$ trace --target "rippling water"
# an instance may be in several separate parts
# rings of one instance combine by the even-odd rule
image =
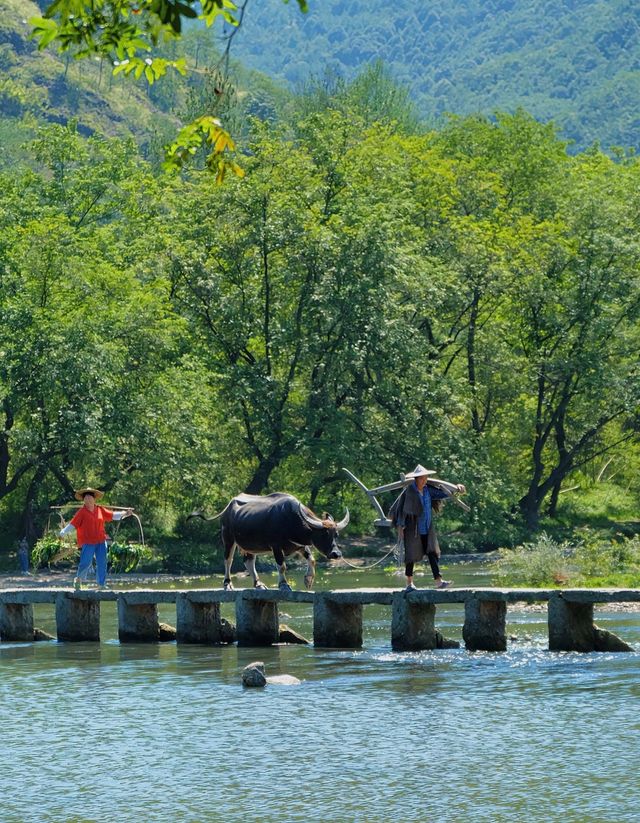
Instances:
[[[640,654],[580,654],[547,652],[546,610],[508,610],[508,633],[514,637],[506,654],[468,653],[463,649],[394,654],[390,647],[390,607],[365,607],[364,650],[330,651],[298,646],[279,646],[261,650],[189,646],[118,644],[115,604],[102,604],[102,643],[0,644],[0,821],[355,821],[639,821],[640,799],[637,771],[640,748]],[[240,670],[255,659],[264,660],[268,674],[291,674],[303,681],[299,687],[269,685],[263,690],[242,690]],[[322,588],[401,585],[401,579],[382,574],[332,572],[319,581]],[[640,649],[640,613],[599,613],[597,621]],[[282,605],[280,619],[310,637],[312,631],[310,606]],[[462,606],[438,607],[437,623],[446,636],[461,639]],[[450,571],[459,584],[484,583],[481,570],[471,567]],[[35,624],[53,631],[52,607],[37,606]],[[175,624],[175,610],[161,606],[161,619]]]

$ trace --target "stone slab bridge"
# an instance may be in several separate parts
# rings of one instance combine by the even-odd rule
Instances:
[[[442,638],[435,625],[436,607],[445,604],[464,604],[463,636],[466,649],[473,651],[504,651],[507,645],[506,616],[508,604],[548,602],[549,649],[556,651],[634,651],[616,635],[596,627],[593,621],[594,603],[640,602],[640,589],[522,589],[466,588],[441,590],[427,589],[407,593],[391,589],[359,589],[318,592],[242,589],[228,592],[220,589],[168,590],[90,590],[76,591],[66,588],[0,589],[0,641],[28,641],[34,639],[33,604],[54,604],[58,641],[100,641],[100,603],[112,601],[117,603],[120,642],[157,641],[160,637],[158,604],[176,604],[176,638],[178,643],[217,644],[228,642],[228,633],[220,614],[221,604],[233,602],[235,606],[237,644],[244,646],[264,646],[279,642],[279,603],[307,603],[313,605],[313,639],[316,648],[361,648],[363,639],[363,605],[375,604],[391,607],[391,645],[394,650],[425,650],[438,648]]]

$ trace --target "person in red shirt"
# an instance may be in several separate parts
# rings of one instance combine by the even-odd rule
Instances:
[[[96,501],[103,496],[103,492],[92,488],[83,488],[75,492],[76,499],[82,501],[83,505],[76,513],[68,525],[60,531],[60,536],[64,536],[75,529],[77,533],[77,541],[81,548],[81,555],[77,572],[74,582],[74,587],[78,590],[86,579],[94,557],[96,561],[96,580],[99,587],[104,588],[106,584],[107,564],[107,553],[106,536],[104,524],[113,520],[117,521],[132,515],[132,509],[120,510],[113,511],[102,506],[96,505]]]

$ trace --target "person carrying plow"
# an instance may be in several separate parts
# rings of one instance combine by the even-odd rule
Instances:
[[[398,543],[404,547],[405,576],[407,580],[406,593],[416,589],[413,580],[415,563],[427,558],[431,568],[436,588],[443,589],[451,585],[450,581],[444,580],[439,569],[440,549],[433,521],[433,511],[439,511],[445,500],[453,498],[463,508],[469,512],[468,506],[453,496],[467,492],[465,486],[440,480],[434,477],[435,471],[429,470],[418,464],[412,472],[401,476],[401,480],[370,490],[348,470],[344,470],[367,494],[372,504],[380,516],[375,522],[380,526],[391,526],[397,529]],[[376,494],[399,489],[403,490],[392,505],[386,517],[376,497]]]

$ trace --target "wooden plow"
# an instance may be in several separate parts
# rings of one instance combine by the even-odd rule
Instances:
[[[399,490],[413,482],[413,478],[407,478],[402,473],[399,480],[370,489],[350,471],[343,467],[343,471],[365,492],[378,516],[374,522],[375,526],[386,527],[392,526],[392,521],[387,518],[377,496],[386,492]],[[470,507],[459,498],[457,485],[438,478],[427,477],[427,485],[446,491],[451,495],[450,499],[458,505],[466,512],[470,512]]]

